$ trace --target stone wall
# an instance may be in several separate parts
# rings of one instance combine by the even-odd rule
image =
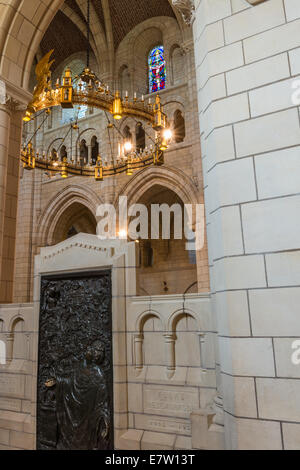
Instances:
[[[0,337],[1,345],[5,344],[5,356],[0,363],[0,450],[31,449],[34,447],[34,437],[35,431],[32,421],[32,416],[35,412],[33,407],[32,396],[36,383],[34,367],[34,346],[35,338],[33,322],[33,304],[16,304],[6,305],[2,304],[0,308]]]
[[[294,336],[299,334],[298,308],[299,286],[299,148],[300,142],[299,109],[292,101],[293,85],[300,72],[299,2],[294,0],[270,0],[253,7],[243,0],[197,0],[194,27],[195,51],[206,205],[211,287],[219,337],[219,359],[222,383],[218,390],[223,397],[225,425],[226,447],[232,449],[280,449],[299,448],[300,420],[298,397],[300,370],[291,360]]]
[[[174,19],[157,17],[147,20],[135,28],[123,39],[116,52],[115,63],[129,71],[128,90],[130,97],[136,91],[145,95],[145,101],[149,98],[154,102],[155,94],[148,96],[147,56],[152,47],[160,43],[164,45],[167,68],[167,87],[159,93],[163,102],[168,103],[165,109],[172,124],[175,111],[180,110],[184,116],[186,137],[182,143],[173,142],[171,147],[165,153],[165,166],[153,169],[152,185],[160,185],[167,189],[166,180],[166,172],[172,171],[172,190],[177,194],[180,186],[185,185],[188,196],[182,203],[203,203],[203,189],[197,104],[193,98],[196,78],[191,32],[184,34],[190,39],[183,42],[183,33]],[[66,182],[59,176],[51,178],[39,171],[31,172],[22,172],[18,213],[18,233],[13,301],[18,302],[28,302],[32,300],[33,288],[33,257],[39,253],[40,247],[58,243],[55,235],[56,227],[49,227],[48,222],[58,214],[64,218],[71,204],[75,201],[80,203],[95,216],[97,207],[101,202],[117,204],[118,197],[135,189],[136,179],[146,177],[148,170],[137,172],[132,178],[122,174],[99,183],[91,179],[69,177]],[[163,294],[164,282],[168,281],[170,293],[184,293],[195,282],[194,291],[209,292],[209,283],[207,247],[205,242],[204,248],[198,253],[196,266],[190,263],[185,248],[177,260],[176,267],[179,271],[170,272],[173,265],[166,270],[166,261],[157,257],[155,268],[142,275],[147,279],[143,286],[143,294]],[[64,143],[68,153],[68,157],[79,158],[79,151],[77,143],[78,132],[74,131],[71,137],[69,124],[61,125],[61,109],[54,109],[51,116],[34,139],[34,146],[39,153],[51,151],[53,146],[57,151],[61,142],[52,142],[58,137],[67,136]],[[88,113],[79,122],[81,136],[79,142],[84,138],[89,148],[89,158],[91,158],[91,139],[96,136],[99,143],[99,151],[104,160],[111,158],[111,141],[114,155],[118,154],[119,133],[111,132],[108,138],[107,119],[103,112],[95,109],[92,114]],[[128,126],[135,142],[136,121],[130,118],[126,118],[117,124],[122,132]],[[26,125],[24,129],[27,134],[25,140],[37,129],[44,117]],[[150,126],[146,126],[146,144],[148,148],[152,142],[150,137],[154,138],[154,131]],[[67,58],[54,73],[55,78],[69,62]],[[69,57],[71,63],[82,60],[82,53]],[[111,79],[119,87],[119,68]],[[157,253],[164,252],[163,241]],[[93,62],[93,66],[97,68],[97,64]],[[59,204],[63,207],[58,211]]]
[[[208,294],[195,294],[167,296],[137,297],[135,284],[136,268],[135,261],[136,243],[129,244],[118,241],[99,241],[95,235],[80,234],[55,246],[42,249],[40,255],[35,258],[34,293],[34,304],[12,305],[2,305],[0,309],[0,345],[6,344],[6,364],[0,364],[0,449],[35,449],[36,421],[36,403],[40,293],[41,276],[48,273],[74,272],[112,268],[112,316],[115,448],[120,449],[190,449],[192,445],[192,430],[191,413],[204,409],[211,412],[216,389],[214,348],[215,334],[211,320],[210,298]]]

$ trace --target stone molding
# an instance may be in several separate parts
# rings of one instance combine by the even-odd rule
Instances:
[[[172,0],[172,4],[181,14],[184,22],[187,26],[191,26],[193,24],[195,17],[195,9],[194,0]],[[249,4],[254,6],[264,2],[267,0],[246,0]]]

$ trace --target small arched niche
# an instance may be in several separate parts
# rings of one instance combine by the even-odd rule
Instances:
[[[139,258],[140,262],[137,272],[137,289],[138,295],[159,295],[182,294],[188,291],[190,293],[197,292],[197,267],[190,255],[190,253],[187,249],[187,241],[184,235],[184,206],[182,201],[178,195],[170,189],[156,183],[144,193],[137,203],[147,207],[148,219],[148,238],[143,234],[138,243],[140,254]],[[164,205],[170,208],[175,204],[177,215],[170,211],[170,223],[166,222],[166,226],[170,228],[170,234],[163,233],[163,223],[162,216],[159,217],[159,226],[156,230],[158,235],[157,239],[154,238],[151,229],[156,225],[154,220],[151,215],[151,205]],[[180,221],[182,233],[182,237],[177,239],[175,231],[175,224],[178,228],[178,221]],[[130,222],[137,220],[135,216],[130,218]],[[135,221],[137,228],[138,233],[140,228]]]
[[[134,359],[135,367],[138,373],[146,366],[164,366],[164,354],[163,327],[161,319],[157,313],[151,312],[143,314],[139,319],[137,328],[138,334],[134,334]]]
[[[176,367],[201,367],[199,333],[198,324],[195,318],[190,314],[182,312],[176,316],[173,322],[173,332],[176,336],[175,349],[175,361]]]
[[[136,150],[139,152],[144,150],[146,145],[146,136],[145,131],[141,122],[138,122],[136,126]]]
[[[65,145],[63,145],[60,150],[60,160],[63,161],[66,157],[67,159],[68,153],[67,155],[67,150]]]
[[[11,359],[16,360],[23,360],[27,359],[27,347],[26,338],[24,334],[25,328],[25,323],[23,318],[18,317],[13,320],[11,327],[11,338],[12,343],[11,354],[8,353]]]
[[[57,244],[79,233],[83,233],[96,234],[96,220],[94,216],[90,210],[81,203],[74,202],[64,211],[57,223],[54,231],[53,238],[53,244]]]
[[[185,72],[184,62],[184,58],[183,53],[180,47],[176,43],[171,49],[170,53],[170,57],[171,65],[170,63],[172,85],[175,86],[180,84],[184,82]]]
[[[176,110],[174,114],[174,139],[176,143],[180,143],[184,141],[186,133],[185,124],[185,120],[181,110]]]
[[[93,136],[91,140],[91,152],[92,164],[95,165],[96,165],[97,159],[99,152],[99,144],[98,140],[96,136]]]
[[[82,139],[80,143],[80,164],[83,165],[87,164],[88,162],[88,147],[85,139]]]
[[[120,68],[119,73],[119,84],[121,96],[124,98],[126,94],[126,92],[131,93],[132,84],[131,83],[131,78],[129,70],[127,65],[124,65]]]

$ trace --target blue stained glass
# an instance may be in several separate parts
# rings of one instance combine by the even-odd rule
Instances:
[[[164,56],[164,46],[157,46],[150,52],[148,60],[149,70],[149,92],[152,93],[156,92],[160,90],[165,89],[166,83],[166,64]]]

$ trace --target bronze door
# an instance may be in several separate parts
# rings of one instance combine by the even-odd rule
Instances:
[[[37,448],[41,450],[113,450],[113,380],[112,357],[112,330],[111,271],[101,271],[96,273],[42,277],[41,294],[39,336],[39,354],[37,400]]]

